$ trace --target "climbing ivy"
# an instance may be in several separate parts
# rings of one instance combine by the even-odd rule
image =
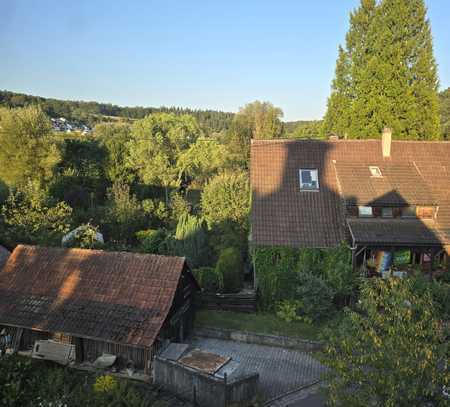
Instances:
[[[308,273],[321,277],[335,294],[335,301],[339,308],[353,300],[359,287],[359,277],[351,268],[351,250],[347,245],[343,244],[336,248],[323,249],[276,247],[253,248],[252,253],[253,261],[255,268],[258,291],[259,305],[261,309],[271,311],[275,310],[277,304],[284,300],[294,300],[302,280],[299,276]]]

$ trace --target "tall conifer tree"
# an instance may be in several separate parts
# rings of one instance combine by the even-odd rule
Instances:
[[[380,134],[383,127],[388,126],[393,128],[394,137],[404,139],[436,139],[440,136],[437,68],[433,53],[430,24],[426,17],[426,8],[423,0],[383,0],[377,5],[374,0],[362,0],[361,5],[351,16],[349,33],[346,38],[346,51],[350,73],[349,86],[351,98],[345,106],[339,106],[339,111],[330,101],[335,97],[334,83],[325,120],[339,114],[348,119],[348,127],[345,132],[339,129],[340,134],[346,134],[351,138],[372,138]],[[341,122],[337,121],[336,129],[341,126]]]

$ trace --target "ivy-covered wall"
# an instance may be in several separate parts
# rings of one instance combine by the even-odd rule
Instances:
[[[304,273],[312,274],[322,279],[333,291],[337,305],[344,305],[350,301],[358,287],[359,277],[351,268],[351,250],[345,243],[336,248],[326,249],[316,249],[306,248],[298,249],[286,247],[275,247],[253,248],[252,253],[258,291],[259,305],[260,309],[273,312],[281,301],[295,299],[301,279],[300,276]]]

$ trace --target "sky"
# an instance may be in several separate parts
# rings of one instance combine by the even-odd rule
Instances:
[[[286,120],[320,119],[324,113],[334,71],[338,45],[344,42],[350,11],[359,4],[359,0],[279,0],[275,1],[253,0],[200,1],[196,0],[132,0],[124,1],[74,0],[68,1],[0,0],[0,89],[54,98],[76,100],[92,100],[128,106],[175,106],[228,111],[234,112],[252,100],[266,100],[283,109]],[[450,0],[426,0],[431,24],[442,89],[450,87]]]

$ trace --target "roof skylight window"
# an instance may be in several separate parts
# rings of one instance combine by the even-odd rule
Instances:
[[[371,174],[372,177],[382,177],[382,174],[380,168],[377,166],[369,166],[369,170]]]

